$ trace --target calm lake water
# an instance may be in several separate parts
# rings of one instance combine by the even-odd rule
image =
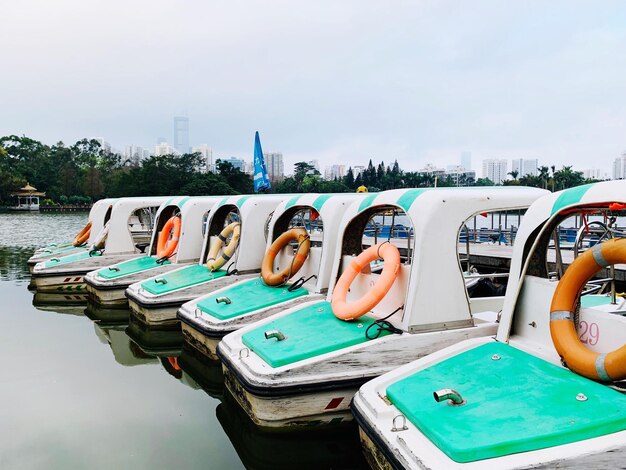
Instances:
[[[220,368],[182,347],[182,335],[175,331],[151,331],[128,324],[125,313],[118,312],[107,321],[94,322],[85,315],[86,304],[69,305],[38,296],[28,290],[29,276],[26,261],[38,246],[71,239],[85,223],[87,214],[0,214],[0,355],[4,358],[0,378],[0,469],[73,468],[108,469],[112,468],[297,469],[365,469],[355,427],[346,427],[334,432],[271,434],[259,432],[229,396],[224,395]]]

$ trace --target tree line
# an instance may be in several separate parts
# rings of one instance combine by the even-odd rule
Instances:
[[[199,153],[155,156],[136,162],[104,149],[97,140],[83,139],[68,147],[62,142],[49,146],[29,137],[12,135],[0,137],[0,205],[11,204],[11,194],[28,183],[47,193],[47,203],[86,203],[106,197],[173,195],[217,195],[248,194],[253,192],[252,178],[227,162],[218,161],[216,174],[204,171],[204,163]],[[470,186],[492,186],[493,182],[485,178],[474,179],[464,174],[454,176],[401,170],[397,160],[388,166],[382,161],[376,166],[370,158],[367,168],[356,174],[350,167],[344,177],[325,181],[317,169],[305,162],[296,162],[294,174],[274,183],[270,192],[283,193],[318,192],[322,193],[353,192],[363,185],[371,192],[398,188]],[[521,185],[545,188],[555,191],[595,181],[584,178],[582,173],[567,165],[557,171],[555,166],[538,168],[538,176],[520,175],[514,171],[510,173],[512,179],[504,181],[503,185]]]

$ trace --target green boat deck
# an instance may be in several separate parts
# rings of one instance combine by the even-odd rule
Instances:
[[[386,392],[387,398],[442,451],[455,461],[465,463],[577,442],[626,429],[626,396],[606,386],[590,380],[503,343],[492,342],[472,349],[413,374],[390,385]],[[432,393],[444,388],[455,389],[467,403],[458,407],[436,402]]]
[[[102,279],[114,279],[129,275],[134,274],[156,268],[160,266],[170,264],[170,262],[166,261],[162,263],[157,263],[158,258],[151,256],[142,256],[137,258],[136,258],[98,270],[97,273]]]
[[[292,291],[288,290],[289,285],[278,287],[267,286],[260,278],[257,279],[247,280],[220,292],[219,294],[210,295],[197,303],[197,307],[204,313],[221,320],[228,320],[261,309],[282,303],[296,298],[308,294],[307,290],[303,288],[299,288]],[[231,304],[215,302],[218,297],[227,297],[231,300]]]
[[[180,289],[203,283],[223,276],[227,273],[224,271],[216,271],[212,272],[204,265],[197,264],[173,271],[162,275],[157,279],[165,281],[156,283],[156,279],[144,281],[140,286],[146,291],[155,295],[162,295]]]
[[[56,248],[51,248],[47,249],[42,253],[40,254],[47,255],[55,255],[69,252],[75,250],[88,250],[87,246],[76,247],[72,245],[68,246],[67,246]]]
[[[101,256],[100,252],[96,252],[90,256],[90,252],[87,250],[56,258],[51,258],[44,262],[44,267],[47,268],[55,267],[72,263],[78,261],[89,259],[90,257],[94,257]]]
[[[323,301],[296,310],[285,316],[276,319],[246,333],[242,337],[243,343],[273,368],[282,366],[359,344],[369,341],[365,335],[366,328],[373,323],[374,319],[364,316],[348,322],[338,319],[333,313],[329,302]],[[286,338],[278,342],[275,338],[266,339],[264,333],[269,330],[277,330],[284,334]],[[383,330],[381,337],[389,333]]]

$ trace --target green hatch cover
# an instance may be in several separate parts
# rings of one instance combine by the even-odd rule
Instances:
[[[577,442],[626,429],[626,396],[610,388],[502,343],[493,342],[475,348],[443,361],[398,381],[387,387],[387,398],[443,452],[456,462],[470,462]],[[456,406],[435,402],[433,392],[445,388],[453,388],[466,400],[466,405]],[[577,400],[578,394],[583,394],[588,400]]]
[[[197,264],[190,266],[167,273],[157,278],[166,282],[155,282],[156,279],[152,279],[142,282],[141,287],[148,292],[155,295],[161,295],[183,288],[189,287],[216,279],[225,275],[226,271],[217,271],[211,272],[206,266]]]
[[[278,287],[267,286],[261,279],[251,279],[253,280],[244,281],[225,290],[223,290],[218,294],[211,295],[198,302],[197,307],[205,313],[221,320],[225,320],[233,318],[264,308],[282,303],[304,295],[308,294],[307,289],[299,288],[292,291],[288,290],[289,285]],[[231,304],[223,303],[217,303],[216,298],[226,296],[231,300]]]
[[[68,246],[59,248],[50,248],[43,252],[42,255],[55,255],[69,252],[75,250],[79,251],[88,250],[88,246],[74,247],[76,246],[70,245],[72,246]]]
[[[365,316],[348,322],[338,319],[333,313],[329,302],[323,301],[299,309],[250,331],[242,336],[243,343],[271,366],[275,368],[369,341],[365,335],[366,328],[375,321]],[[285,335],[285,339],[280,342],[273,338],[266,339],[264,333],[276,329]],[[383,330],[381,337],[389,333]]]
[[[44,263],[45,268],[49,268],[73,263],[73,262],[85,260],[90,258],[90,254],[88,250],[87,250],[57,258],[51,258]],[[101,256],[100,252],[95,252],[92,256],[94,257]]]
[[[589,295],[585,295],[580,297],[581,302],[581,306],[585,308],[590,308],[607,305],[611,303],[611,295],[595,295],[591,294]]]
[[[141,272],[156,268],[160,266],[170,264],[170,262],[166,261],[162,264],[157,263],[157,257],[147,256],[142,256],[98,270],[97,274],[104,279],[114,279]]]

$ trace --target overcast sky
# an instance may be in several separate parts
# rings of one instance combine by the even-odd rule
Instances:
[[[130,143],[152,148],[160,135],[172,143],[173,115],[186,113],[190,121],[190,145],[209,143],[216,157],[235,156],[252,159],[254,131],[260,130],[264,151],[282,151],[288,173],[295,161],[317,158],[323,167],[332,163],[363,164],[370,158],[388,163],[397,158],[402,168],[416,170],[428,162],[441,166],[458,163],[461,151],[471,151],[476,170],[484,158],[538,158],[541,164],[573,164],[577,169],[600,168],[607,169],[626,147],[626,2],[399,1],[331,0],[304,1],[284,0],[19,0],[1,5],[0,134],[24,134],[48,143],[100,136],[119,149]]]

